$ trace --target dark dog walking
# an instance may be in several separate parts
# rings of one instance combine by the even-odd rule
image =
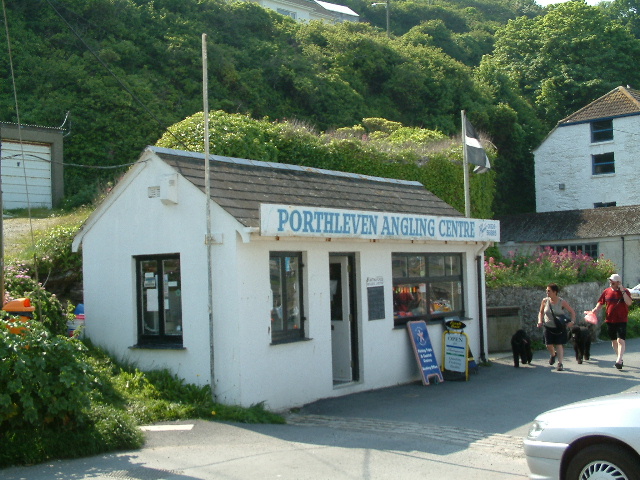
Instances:
[[[514,363],[514,367],[519,367],[520,361],[524,364],[531,363],[533,355],[530,338],[524,330],[520,329],[512,336],[511,341]]]
[[[571,341],[574,347],[577,363],[582,364],[583,360],[589,360],[590,356],[591,336],[589,328],[584,326],[577,326],[577,325],[571,328]]]

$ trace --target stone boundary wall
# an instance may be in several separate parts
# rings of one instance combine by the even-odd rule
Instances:
[[[525,329],[532,339],[542,341],[542,328],[537,328],[538,313],[542,299],[546,296],[544,288],[504,287],[492,289],[486,288],[487,322],[491,323],[493,319],[490,310],[497,307],[514,307],[518,309],[520,320],[520,328]],[[584,319],[583,311],[593,309],[601,293],[609,285],[600,284],[596,282],[589,282],[561,287],[559,295],[567,301],[575,311],[577,323],[587,325]],[[598,313],[600,319],[598,326],[604,321],[602,309]],[[595,340],[597,328],[592,328],[592,336]]]

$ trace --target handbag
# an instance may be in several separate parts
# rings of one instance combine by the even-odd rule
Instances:
[[[548,301],[551,313],[557,328],[561,333],[565,333],[566,331],[566,326],[569,321],[570,321],[568,317],[567,316],[563,314],[556,316],[551,305],[550,300]]]

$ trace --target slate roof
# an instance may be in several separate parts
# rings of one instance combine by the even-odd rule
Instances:
[[[260,227],[260,204],[265,203],[411,214],[458,217],[462,214],[427,190],[419,183],[283,164],[265,162],[210,155],[210,186],[211,198],[246,227]],[[205,193],[204,176],[204,154],[180,151],[154,147],[147,148]]]
[[[640,114],[640,91],[628,87],[620,86],[602,96],[559,122],[558,126],[584,122],[600,119]]]
[[[566,241],[592,239],[640,234],[640,205],[632,206],[610,207],[584,210],[576,210],[508,215],[497,218],[500,222],[501,243],[511,242],[520,243],[532,243]]]

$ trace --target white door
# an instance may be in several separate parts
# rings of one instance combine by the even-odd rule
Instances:
[[[351,310],[351,293],[348,257],[344,256],[331,257],[330,264],[330,287],[331,309],[332,350],[333,372],[333,384],[353,381],[352,364],[352,345],[351,338],[352,326],[350,322],[354,321]]]

